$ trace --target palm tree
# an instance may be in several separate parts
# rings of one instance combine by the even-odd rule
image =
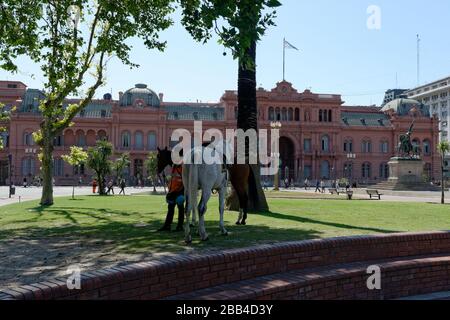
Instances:
[[[239,60],[238,81],[238,114],[237,127],[245,131],[253,129],[254,130],[258,130],[258,114],[256,90],[256,39],[253,38],[245,56],[246,62],[242,58]],[[259,165],[251,165],[252,174],[249,179],[249,209],[260,212],[267,211],[269,209],[265,195],[261,184],[260,173],[260,169]],[[246,144],[246,152],[248,152],[249,148]]]
[[[441,204],[445,204],[445,176],[444,178],[445,172],[445,158],[446,154],[450,152],[450,145],[448,141],[443,141],[439,143],[438,147],[438,151],[441,155],[442,160],[441,167],[441,189],[442,193],[441,198]]]

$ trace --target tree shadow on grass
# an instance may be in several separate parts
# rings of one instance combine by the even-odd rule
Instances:
[[[79,265],[83,271],[108,267],[146,260],[157,259],[164,260],[164,258],[173,254],[188,254],[206,252],[214,252],[226,249],[239,248],[261,244],[269,244],[284,241],[296,241],[321,237],[321,232],[313,230],[292,229],[288,228],[278,229],[265,226],[240,226],[228,225],[229,236],[222,236],[219,231],[218,221],[207,221],[206,226],[210,240],[206,242],[201,242],[194,227],[192,231],[194,243],[188,247],[184,242],[184,233],[167,232],[161,233],[155,231],[163,224],[163,219],[155,219],[147,221],[145,227],[137,227],[136,224],[116,221],[104,221],[91,225],[77,225],[47,228],[40,228],[32,227],[21,229],[6,230],[5,240],[0,241],[0,287],[30,283],[41,281],[54,277],[65,276],[67,268],[72,265]]]
[[[357,230],[373,232],[378,233],[397,233],[401,231],[396,230],[392,230],[376,228],[367,227],[359,226],[355,226],[341,223],[322,221],[309,218],[281,213],[271,212],[267,212],[265,213],[260,213],[259,215],[276,219],[289,220],[294,221],[299,223],[303,223],[318,224],[332,227],[337,228],[353,230]]]

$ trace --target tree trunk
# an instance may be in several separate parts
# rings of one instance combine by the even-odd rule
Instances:
[[[97,174],[98,181],[99,195],[102,196],[106,195],[104,182],[104,178],[101,174]]]
[[[48,139],[45,139],[44,144],[42,148],[42,164],[41,162],[42,169],[43,187],[41,199],[40,204],[43,206],[50,206],[54,204],[53,195],[53,157],[52,159],[53,149],[52,140]]]
[[[258,130],[258,113],[256,91],[256,41],[253,40],[247,55],[250,59],[253,65],[245,64],[239,60],[238,83],[238,113],[237,128],[246,131],[251,129]],[[251,165],[251,174],[249,178],[249,202],[248,207],[250,211],[259,212],[263,212],[269,209],[260,179],[260,167],[258,163],[257,165]],[[229,209],[235,211],[239,211],[239,202],[234,199],[238,196],[233,192],[230,199],[227,201],[230,205]],[[246,153],[248,156],[249,147],[246,141]]]
[[[445,183],[444,179],[445,179],[444,175],[445,163],[445,158],[443,154],[442,158],[442,162],[441,173],[442,174],[441,181],[441,189],[442,193],[441,198],[441,204],[445,204]]]

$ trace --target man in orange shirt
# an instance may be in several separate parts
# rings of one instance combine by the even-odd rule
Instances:
[[[171,227],[173,220],[175,212],[175,207],[178,206],[178,224],[176,229],[177,233],[183,231],[184,217],[185,211],[184,204],[185,200],[184,193],[184,187],[182,179],[182,165],[172,165],[171,178],[169,185],[169,192],[166,197],[166,200],[168,204],[168,211],[165,223],[163,227],[157,231],[171,231]]]

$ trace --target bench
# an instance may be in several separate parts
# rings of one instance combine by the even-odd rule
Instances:
[[[338,190],[335,188],[330,188],[329,190],[330,194],[334,195],[335,194],[339,195],[340,194],[339,190]]]
[[[379,193],[378,190],[373,190],[367,189],[369,190],[366,190],[368,195],[370,196],[370,200],[371,199],[374,197],[378,197],[378,200],[381,200],[381,196],[384,194]]]

